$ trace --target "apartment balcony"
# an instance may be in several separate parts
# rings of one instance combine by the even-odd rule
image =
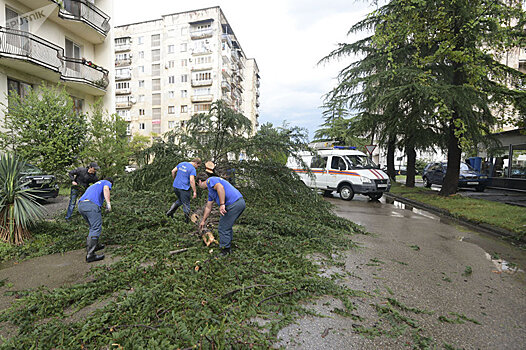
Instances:
[[[132,61],[132,59],[130,58],[126,59],[116,59],[115,62],[115,66],[118,67],[123,67],[131,65]]]
[[[211,70],[213,68],[211,63],[207,63],[207,64],[198,65],[194,66],[191,67],[191,71],[198,71]]]
[[[232,73],[232,71],[231,70],[227,68],[223,68],[222,71],[223,78],[224,77],[228,79],[231,77]]]
[[[117,81],[130,80],[132,77],[131,70],[127,73],[116,73],[115,76],[115,80]]]
[[[122,108],[124,109],[131,108],[133,104],[131,101],[131,99],[129,99],[125,101],[116,101],[116,108]]]
[[[231,85],[230,83],[226,81],[222,81],[221,84],[221,86],[222,90],[229,91],[231,91]]]
[[[125,44],[115,45],[115,52],[123,52],[130,51],[131,49],[131,43],[129,43]]]
[[[214,96],[210,94],[206,95],[195,95],[191,96],[191,102],[195,103],[198,102],[209,102],[213,101],[213,98]]]
[[[73,87],[77,89],[85,91],[93,95],[104,95],[109,84],[108,71],[105,69],[96,65],[89,61],[82,59],[64,57],[63,59],[64,63],[62,75],[62,79],[65,81],[65,85]]]
[[[204,55],[212,53],[212,51],[210,48],[204,47],[200,47],[202,48],[192,49],[191,48],[191,52],[193,56],[197,56]]]
[[[0,28],[0,62],[4,65],[33,76],[56,83],[64,81],[67,86],[71,86],[81,91],[94,95],[104,95],[109,82],[107,70],[92,63],[86,60],[64,57],[64,49],[50,42],[31,33],[5,28]]]
[[[40,78],[52,81],[59,81],[63,63],[61,58],[63,54],[63,49],[56,45],[31,33],[5,28],[0,28],[0,62],[4,65],[12,68]]]
[[[260,82],[259,78],[256,82],[256,87],[259,88],[260,88]]]
[[[211,28],[206,28],[208,29],[192,30],[191,28],[190,33],[190,35],[191,39],[195,40],[196,39],[200,39],[209,38],[213,36],[213,29]]]
[[[126,95],[131,94],[131,88],[122,88],[120,89],[116,88],[115,93],[117,95]]]
[[[198,80],[192,79],[191,83],[192,87],[195,87],[208,86],[212,85],[213,81],[212,79],[202,80]]]
[[[66,28],[78,36],[95,44],[103,43],[110,29],[110,17],[91,2],[87,0],[17,0],[22,4],[33,10],[41,9],[53,4],[56,6],[51,13],[48,18]]]

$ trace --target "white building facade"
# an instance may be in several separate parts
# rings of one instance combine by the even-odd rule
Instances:
[[[86,114],[98,99],[102,99],[104,108],[110,113],[115,113],[114,91],[114,79],[110,70],[113,64],[113,33],[110,20],[113,12],[113,4],[111,0],[0,0],[0,75],[0,103],[7,105],[7,93],[15,92],[23,96],[29,87],[37,89],[42,84],[47,86],[62,85],[75,102],[75,111]]]
[[[185,123],[195,114],[208,112],[213,101],[224,100],[229,106],[249,119],[256,130],[258,123],[259,71],[255,60],[246,57],[233,31],[220,8],[209,8],[166,15],[159,19],[115,27],[115,98],[117,113],[129,122],[128,135],[160,136],[166,132],[185,127]]]

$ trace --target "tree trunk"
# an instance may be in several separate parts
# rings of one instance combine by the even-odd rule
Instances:
[[[395,147],[396,149],[395,141],[394,137],[390,137],[387,146],[387,173],[389,177],[392,181],[396,181],[395,160]]]
[[[415,178],[416,170],[415,172],[416,157],[416,153],[415,149],[413,145],[409,146],[406,146],[407,165],[406,168],[406,182],[405,186],[408,187],[415,187]]]
[[[461,150],[459,144],[459,139],[455,133],[456,129],[454,119],[450,123],[449,127],[448,144],[447,170],[446,173],[441,190],[440,190],[439,194],[443,196],[448,196],[456,193],[458,186],[461,156]]]

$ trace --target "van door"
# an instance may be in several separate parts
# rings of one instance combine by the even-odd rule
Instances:
[[[322,189],[326,188],[328,173],[327,167],[327,163],[328,157],[326,156],[314,156],[311,161],[310,168],[315,176],[315,181],[309,180],[309,187]]]
[[[332,156],[331,158],[330,165],[329,174],[327,178],[326,186],[332,188],[337,188],[339,182],[342,177],[345,176],[344,171],[348,170],[348,166],[342,157],[338,156]]]

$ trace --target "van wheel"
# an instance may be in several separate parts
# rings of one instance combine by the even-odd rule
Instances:
[[[424,187],[429,188],[430,188],[432,184],[431,183],[428,179],[427,177],[423,177],[423,183]]]
[[[370,194],[368,195],[371,200],[379,200],[383,195],[383,193],[376,193],[374,194]]]
[[[351,186],[349,185],[343,185],[340,189],[340,197],[344,200],[348,201],[352,200],[354,196],[354,192]]]

